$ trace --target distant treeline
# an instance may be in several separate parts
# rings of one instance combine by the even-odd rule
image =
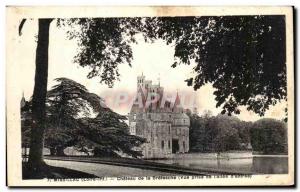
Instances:
[[[241,121],[236,117],[225,115],[212,116],[210,112],[205,112],[201,117],[188,111],[187,113],[189,116],[191,121],[190,132],[190,152],[220,152],[232,150],[251,150],[263,154],[286,154],[288,149],[287,144],[287,126],[285,122],[269,118],[261,119],[255,122],[251,122]]]

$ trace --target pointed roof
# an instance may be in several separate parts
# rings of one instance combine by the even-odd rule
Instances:
[[[24,92],[22,92],[22,96],[20,104],[22,109],[26,104],[26,100],[24,96]]]
[[[146,101],[146,97],[144,92],[145,92],[141,86],[139,85],[138,93],[141,93],[142,101],[143,105],[144,105]],[[138,98],[138,95],[137,96]]]
[[[143,110],[144,105],[145,107],[146,98],[145,93],[142,87],[139,84],[138,88],[137,95],[136,93],[135,99],[130,111],[132,114],[132,112],[135,113]],[[140,98],[142,101],[141,101],[142,106],[140,106],[140,100],[139,102]]]
[[[174,107],[179,106],[180,106],[180,98],[178,94],[178,91],[176,97],[174,104]]]

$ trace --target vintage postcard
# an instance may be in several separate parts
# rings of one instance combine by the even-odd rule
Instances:
[[[7,6],[6,11],[6,65],[7,175],[8,186],[183,186],[294,186],[294,128],[294,82],[293,7],[95,7],[27,7]]]

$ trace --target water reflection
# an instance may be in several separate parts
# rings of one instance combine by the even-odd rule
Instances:
[[[252,168],[253,172],[259,173],[272,174],[287,174],[288,172],[288,157],[254,157],[253,160]]]
[[[153,160],[153,161],[162,163],[179,165],[197,169],[205,168],[209,168],[228,171],[232,171],[248,173],[271,174],[288,174],[288,158],[285,156],[279,156],[265,157],[261,156],[257,157],[243,158],[238,159],[238,158],[233,159],[227,158],[220,159],[211,157],[209,158],[203,158],[203,156],[195,154],[191,155],[189,154],[186,159],[184,156],[176,156],[171,159],[157,160]]]

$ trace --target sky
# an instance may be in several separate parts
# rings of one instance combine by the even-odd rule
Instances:
[[[151,80],[155,85],[159,82],[166,92],[179,93],[182,97],[182,101],[187,108],[196,106],[200,115],[206,110],[210,110],[214,116],[221,112],[221,108],[216,108],[215,96],[213,94],[214,90],[211,84],[207,84],[195,92],[192,87],[187,86],[184,80],[192,76],[192,65],[181,65],[175,68],[170,67],[174,61],[174,46],[168,45],[162,40],[158,40],[152,43],[146,43],[138,36],[138,44],[132,44],[133,58],[130,68],[126,63],[119,66],[120,77],[120,81],[116,81],[114,87],[110,88],[104,84],[100,84],[98,78],[87,79],[89,68],[83,68],[73,62],[73,59],[77,52],[78,47],[75,40],[68,40],[66,34],[66,29],[62,28],[57,28],[54,22],[52,22],[50,28],[49,53],[49,61],[48,90],[55,84],[54,78],[64,77],[72,79],[87,87],[88,90],[95,93],[104,98],[108,106],[118,113],[126,115],[130,110],[131,104],[136,92],[137,76],[142,74],[146,76],[146,79]],[[22,87],[26,101],[32,96],[34,83],[35,61],[35,57],[37,34],[37,20],[27,20],[22,31],[22,36],[18,36],[18,50],[16,52],[16,56],[20,62],[22,62],[20,70],[22,70]],[[284,110],[286,103],[280,102],[268,110],[264,117],[279,119],[283,119],[285,114]],[[262,118],[252,112],[247,111],[245,107],[241,107],[241,114],[236,117],[246,121],[254,121]]]

